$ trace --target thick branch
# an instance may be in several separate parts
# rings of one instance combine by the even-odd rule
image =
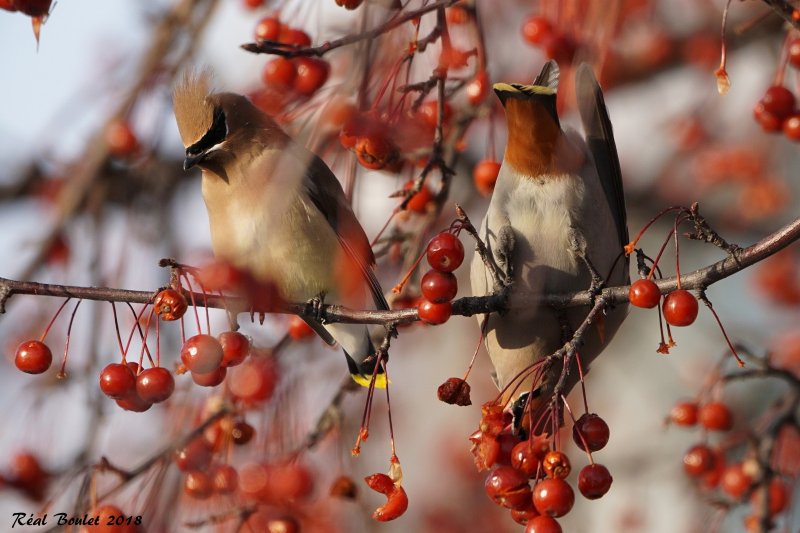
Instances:
[[[681,277],[681,286],[685,289],[703,289],[752,265],[779,251],[800,238],[800,217],[749,247],[741,249],[722,260]],[[11,280],[0,277],[0,312],[4,312],[5,301],[13,294],[25,294],[75,298],[102,301],[115,301],[144,304],[152,302],[153,292],[105,288],[70,286]],[[331,323],[336,322],[371,324],[407,323],[419,320],[416,309],[402,309],[383,311],[352,310],[338,305],[323,305],[323,320]],[[470,296],[459,298],[453,302],[452,315],[468,316],[505,310],[506,300],[503,293],[484,296]],[[558,308],[563,308],[592,305],[593,294],[588,291],[543,296],[543,301]],[[598,297],[611,306],[628,301],[628,285],[603,289]],[[277,312],[306,316],[308,311],[307,303],[289,303],[281,306]],[[663,295],[677,288],[677,277],[661,279],[657,284]],[[221,308],[233,302],[236,298],[224,299],[219,297],[205,296],[208,307]],[[203,294],[195,297],[196,305],[203,305]],[[531,295],[531,303],[535,302],[539,296]]]

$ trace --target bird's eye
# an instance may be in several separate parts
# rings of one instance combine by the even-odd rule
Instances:
[[[209,129],[198,142],[187,148],[187,154],[198,155],[221,143],[226,139],[228,131],[226,121],[225,112],[218,108],[215,113],[213,123]]]

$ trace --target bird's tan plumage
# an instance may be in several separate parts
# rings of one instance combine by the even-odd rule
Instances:
[[[291,301],[304,301],[324,294],[326,302],[362,309],[374,306],[381,309],[389,308],[372,270],[374,259],[368,239],[353,212],[337,179],[321,159],[291,139],[272,118],[264,114],[245,97],[232,93],[211,93],[207,72],[185,74],[174,90],[175,115],[186,151],[185,168],[202,167],[202,193],[209,215],[212,243],[215,255],[249,271],[259,279],[276,283],[284,298]],[[359,324],[324,324],[309,318],[308,323],[328,342],[337,341],[345,349],[352,374],[371,375],[372,371],[365,361],[375,353],[367,327]]]
[[[183,144],[187,147],[197,142],[211,127],[213,121],[214,105],[208,98],[212,90],[212,76],[208,70],[187,70],[181,76],[173,91],[173,105],[177,123]]]

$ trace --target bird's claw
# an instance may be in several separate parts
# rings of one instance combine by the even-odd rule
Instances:
[[[505,225],[500,228],[497,239],[497,263],[504,271],[506,284],[509,284],[513,278],[513,266],[512,255],[515,248],[516,238],[512,226]]]
[[[312,316],[315,320],[321,324],[325,324],[324,317],[324,313],[323,311],[326,292],[322,292],[308,300],[307,305],[307,313]]]

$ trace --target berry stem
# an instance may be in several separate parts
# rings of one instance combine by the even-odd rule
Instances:
[[[488,325],[488,315],[483,318],[481,326],[481,330],[479,338],[478,343],[473,353],[471,360],[465,373],[462,381],[467,381],[474,364],[481,345],[484,341],[485,336]]]
[[[681,211],[688,211],[684,206],[672,206],[664,209],[653,217],[639,232],[632,242],[627,244],[624,248],[626,255],[630,255],[635,249],[638,242],[646,231],[650,228],[650,226],[663,216],[670,212],[678,210]]]
[[[575,355],[576,364],[579,375],[579,380],[581,385],[581,389],[584,406],[584,412],[587,413],[589,412],[588,403],[585,386],[585,382],[584,373],[582,366],[580,355],[577,351]]]
[[[188,287],[194,313],[196,321],[197,330],[198,334],[202,334],[202,331],[198,312],[193,288],[190,280],[188,276],[184,274],[183,276],[186,281]]]
[[[51,319],[40,338],[40,342],[44,342],[54,322],[64,308],[71,299],[71,298],[67,297],[61,305]]]
[[[398,284],[393,287],[392,292],[395,293],[401,293],[405,284],[407,283],[411,276],[418,266],[422,260],[426,255],[426,251],[424,250],[418,257],[402,279]]]
[[[125,351],[123,347],[119,325],[117,311],[116,312],[115,302],[111,301],[110,303],[112,308],[112,311],[117,339],[119,348],[122,355],[122,359],[121,363],[124,364],[126,363],[125,356]]]
[[[75,316],[78,308],[83,300],[78,300],[71,314],[70,320],[68,324],[65,343],[64,354],[62,359],[62,363],[57,377],[60,379],[66,378],[66,374],[65,370],[67,359],[71,335],[71,331]]]
[[[735,348],[730,340],[724,327],[710,300],[706,297],[705,290],[701,290],[699,298],[709,309],[716,320],[726,342],[739,367],[744,368],[745,364],[738,354]]]

